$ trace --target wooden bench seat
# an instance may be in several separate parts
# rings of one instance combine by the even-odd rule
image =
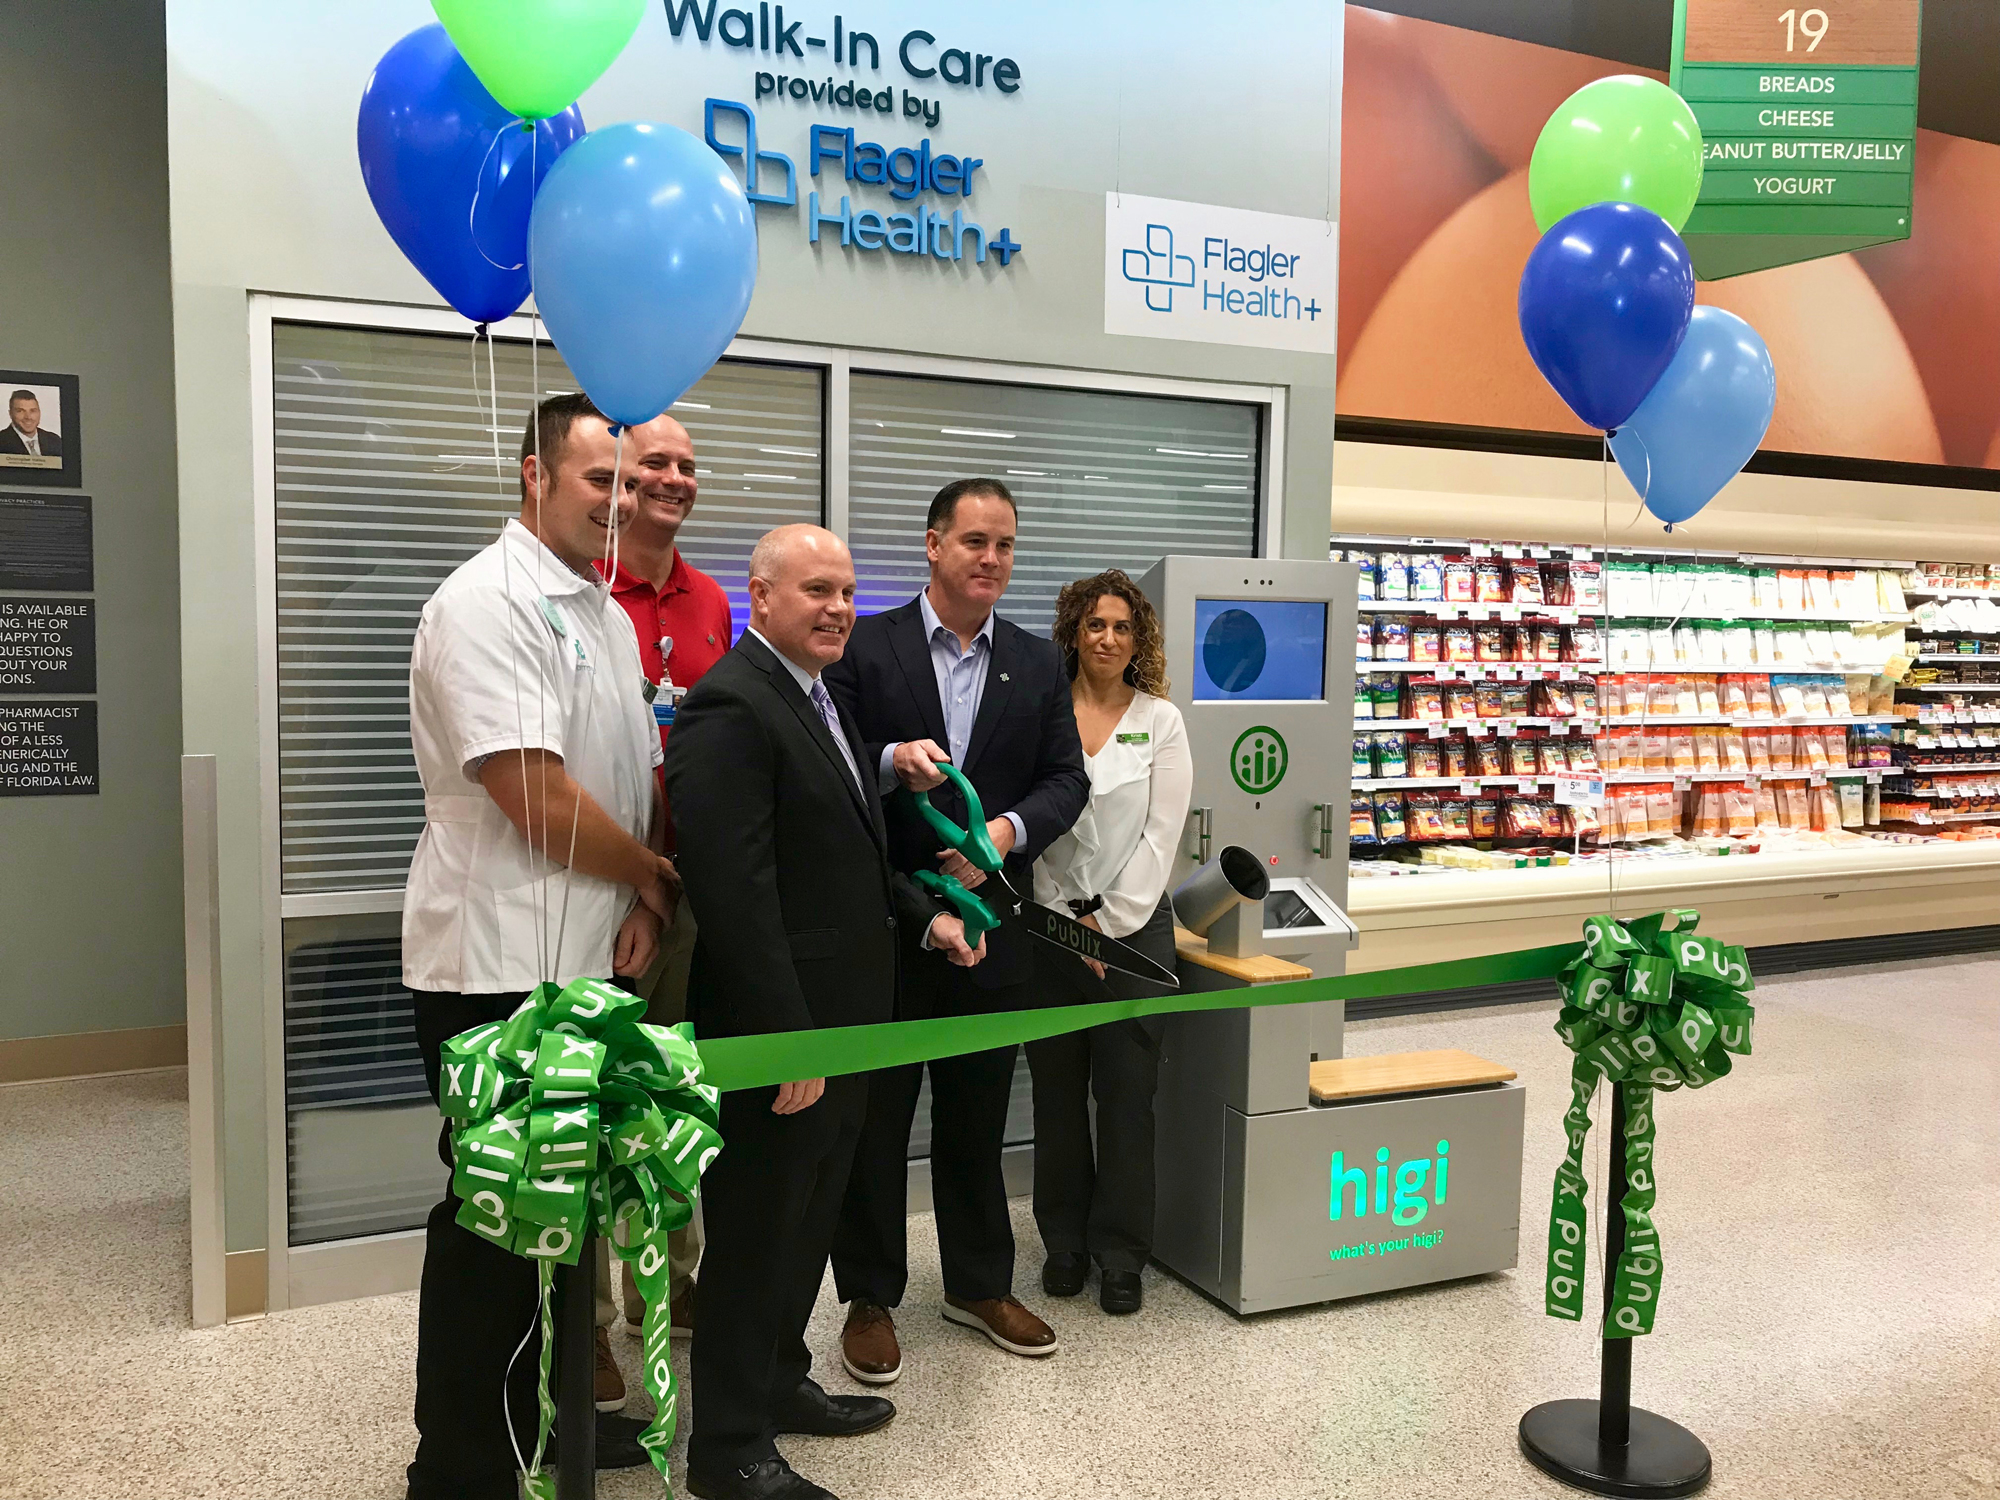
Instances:
[[[1367,1097],[1379,1097],[1471,1087],[1511,1081],[1517,1076],[1515,1071],[1456,1048],[1433,1051],[1321,1060],[1310,1063],[1310,1092],[1313,1103],[1322,1104]]]

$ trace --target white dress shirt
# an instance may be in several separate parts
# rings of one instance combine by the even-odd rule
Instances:
[[[942,623],[924,589],[917,598],[946,727],[947,748],[952,763],[962,771],[990,670],[995,616],[990,612],[968,648],[962,648],[956,633]],[[892,761],[899,742],[891,742],[883,748],[878,766],[882,791],[889,792],[896,784]],[[1008,809],[999,815],[1013,826],[1016,848],[1027,841],[1025,823],[1018,813]]]
[[[540,748],[561,756],[567,772],[615,823],[643,843],[649,834],[662,746],[648,702],[634,628],[599,580],[580,577],[517,521],[508,521],[501,538],[458,568],[426,603],[413,646],[410,673],[411,738],[425,797],[426,825],[410,868],[403,911],[403,982],[415,990],[473,993],[525,992],[544,980],[609,976],[616,932],[635,900],[629,886],[567,870],[535,852],[476,779],[480,763],[499,753]]]
[[[1192,796],[1192,759],[1182,716],[1171,701],[1136,692],[1131,704],[1098,754],[1085,756],[1091,790],[1088,802],[1074,825],[1050,845],[1036,865],[1035,894],[1039,903],[1060,909],[1063,902],[1103,897],[1096,919],[1106,935],[1121,939],[1139,931],[1154,914],[1165,888]]]

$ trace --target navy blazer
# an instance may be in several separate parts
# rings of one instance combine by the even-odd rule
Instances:
[[[1063,659],[1054,641],[1034,636],[996,615],[988,674],[961,771],[971,780],[989,820],[1012,810],[1025,824],[1026,839],[1007,856],[1009,882],[1024,895],[1031,893],[1033,860],[1074,823],[1088,801],[1089,783]],[[842,660],[826,670],[822,677],[863,743],[868,770],[877,766],[885,744],[925,737],[948,746],[943,709],[917,599],[857,622]],[[899,787],[887,793],[885,807],[891,864],[904,874],[938,867],[939,839]],[[1028,980],[1033,974],[1032,939],[1005,924],[988,938],[988,958],[969,972],[972,981],[988,988]],[[931,793],[932,803],[962,826],[966,808],[949,782]],[[942,956],[925,955],[924,962],[943,963]]]

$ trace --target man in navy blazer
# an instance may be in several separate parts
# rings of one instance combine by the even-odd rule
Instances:
[[[1090,790],[1063,661],[1053,641],[1031,635],[993,613],[1011,577],[1018,518],[1014,500],[1002,482],[980,477],[948,484],[934,497],[927,519],[928,586],[911,603],[858,621],[845,653],[825,674],[828,687],[851,722],[885,794],[890,863],[902,873],[939,868],[974,889],[989,879],[955,852],[946,852],[899,787],[931,791],[935,805],[963,825],[964,802],[934,767],[947,758],[970,779],[988,816],[986,825],[1016,891],[1029,891],[1033,861],[1076,820]],[[1016,1051],[1014,1047],[932,1061],[931,1176],[945,1292],[943,1314],[1017,1355],[1040,1357],[1056,1350],[1055,1334],[1012,1296],[1014,1245],[1000,1160]],[[925,1064],[871,1074],[867,1114],[831,1255],[839,1297],[849,1304],[841,1351],[851,1375],[882,1385],[901,1375],[901,1355],[891,1315],[907,1285],[906,1174],[910,1131]],[[989,954],[976,969],[954,968],[906,934],[897,1013],[906,1020],[1018,1009],[1034,1004],[1031,938],[1005,925],[988,936]]]

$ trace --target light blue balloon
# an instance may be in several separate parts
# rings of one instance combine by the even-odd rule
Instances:
[[[1756,452],[1769,427],[1775,405],[1775,370],[1767,347],[1752,326],[1735,315],[1715,307],[1696,306],[1682,342],[1671,363],[1628,420],[1611,433],[1610,444],[1620,466],[1653,514],[1670,525],[1685,521],[1702,509]]]
[[[585,392],[613,422],[633,426],[661,414],[705,374],[736,335],[750,304],[758,265],[754,211],[730,168],[701,141],[672,125],[623,122],[591,131],[561,155],[535,198],[528,242],[535,301],[555,343]]]

